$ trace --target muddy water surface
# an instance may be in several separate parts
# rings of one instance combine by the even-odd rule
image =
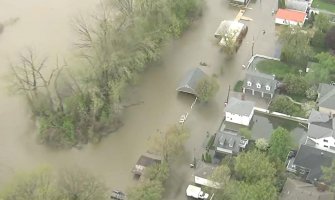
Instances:
[[[214,132],[219,126],[225,99],[227,95],[229,85],[233,86],[238,79],[242,79],[243,75],[242,64],[246,64],[251,54],[251,39],[256,37],[255,52],[272,56],[274,29],[271,13],[275,1],[266,1],[261,6],[258,2],[254,3],[255,8],[246,12],[248,16],[255,19],[251,22],[247,22],[249,26],[249,32],[236,56],[227,60],[219,48],[213,34],[222,19],[233,19],[239,10],[228,6],[227,1],[219,0],[207,0],[202,18],[196,21],[184,35],[178,41],[173,41],[166,47],[161,61],[153,64],[142,75],[137,85],[131,87],[125,100],[131,102],[143,101],[143,103],[129,108],[125,111],[122,117],[125,125],[116,132],[110,135],[97,145],[87,145],[81,150],[51,151],[37,144],[34,140],[34,129],[29,119],[24,101],[16,96],[9,96],[5,88],[9,81],[1,77],[0,106],[0,185],[4,183],[13,171],[29,168],[42,164],[48,164],[57,168],[65,166],[80,166],[92,171],[101,176],[111,187],[123,190],[136,183],[133,179],[130,171],[141,153],[145,152],[148,147],[148,140],[152,134],[157,134],[178,121],[180,114],[191,112],[185,124],[191,131],[191,136],[187,144],[187,154],[181,162],[181,166],[175,171],[168,187],[167,199],[184,199],[184,185],[191,177],[188,165],[194,153],[200,153],[202,143],[207,131]],[[95,8],[98,1],[78,0],[69,1],[65,0],[54,1],[32,0],[28,3],[17,0],[0,0],[0,21],[13,17],[21,18],[17,23],[7,27],[0,36],[0,75],[4,76],[8,71],[7,59],[12,57],[27,45],[32,45],[45,54],[59,54],[67,56],[71,50],[75,35],[71,27],[71,18],[81,12],[85,13]],[[183,75],[190,69],[197,66],[200,61],[206,61],[210,66],[202,68],[209,74],[216,74],[221,85],[219,93],[214,100],[207,104],[197,104],[190,112],[190,106],[194,99],[190,96],[176,93],[175,89]],[[258,36],[259,32],[265,28],[267,32],[265,36]]]

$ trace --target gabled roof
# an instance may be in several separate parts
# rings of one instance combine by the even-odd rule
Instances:
[[[286,0],[286,1],[285,5],[287,9],[295,10],[297,11],[306,12],[306,11],[308,7],[308,2],[306,1],[289,0]]]
[[[300,22],[304,22],[307,14],[304,12],[298,11],[287,9],[278,9],[277,13],[276,14],[276,18],[278,18],[291,21]]]
[[[244,80],[243,87],[247,89],[252,89],[255,91],[267,93],[272,94],[274,94],[275,90],[277,87],[277,81],[274,76],[266,74],[253,70],[248,70],[246,73],[245,82]],[[266,85],[270,86],[270,90],[266,90]],[[261,86],[261,88],[257,88],[257,84],[258,82]],[[248,82],[250,82],[253,84],[250,86],[248,86]]]
[[[313,108],[308,119],[308,123],[321,122],[326,122],[330,120],[330,116],[328,114],[322,113],[318,111],[317,111],[314,109]]]
[[[243,116],[249,116],[252,112],[254,108],[254,102],[241,100],[234,97],[230,97],[227,105],[225,109],[224,108],[224,112],[227,112],[240,115]]]
[[[230,130],[226,129],[222,131],[219,131],[216,133],[216,137],[214,143],[215,148],[216,146],[216,151],[223,153],[233,154],[237,154],[240,150],[240,144],[242,137],[237,132]]]
[[[141,155],[136,164],[137,165],[143,166],[146,167],[150,166],[154,164],[160,163],[161,162],[161,158],[159,156],[151,154],[146,153],[146,154]]]
[[[334,196],[334,193],[327,191],[318,191],[316,187],[315,187],[311,184],[303,182],[289,178],[287,178],[283,189],[280,196],[279,200],[333,200]]]
[[[335,86],[328,84],[320,83],[319,86],[318,91],[319,95],[318,102],[318,106],[319,106],[331,109],[335,109]]]
[[[308,175],[307,176],[306,180],[313,182],[316,180],[320,180],[322,173],[321,166],[330,166],[332,162],[333,159],[335,159],[335,154],[328,151],[324,151],[311,146],[305,145],[301,145],[298,151],[293,164],[297,166],[305,168],[310,170]]]
[[[196,89],[197,86],[200,81],[207,77],[207,75],[198,67],[193,69],[192,69],[189,71],[187,73],[180,83],[176,90],[182,92],[189,93],[194,95],[197,96]]]
[[[317,139],[327,137],[334,137],[334,130],[331,128],[314,124],[310,124],[308,130],[307,134],[309,137]],[[332,121],[333,120],[329,121],[332,122]]]

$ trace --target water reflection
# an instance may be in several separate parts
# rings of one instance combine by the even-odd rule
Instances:
[[[255,139],[261,138],[270,139],[271,135],[271,134],[276,128],[281,127],[282,127],[288,130],[291,134],[293,141],[297,144],[302,143],[305,141],[307,130],[304,126],[306,125],[293,121],[280,118],[263,114],[264,113],[255,112],[255,113],[250,123],[250,125],[249,129],[250,129],[252,133],[252,137]],[[246,127],[230,123],[226,123],[226,128],[230,129],[239,130],[240,128],[244,128]]]

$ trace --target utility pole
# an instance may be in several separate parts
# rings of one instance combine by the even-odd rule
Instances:
[[[254,54],[254,46],[255,40],[253,35],[252,46],[251,52],[252,50],[251,54],[252,52],[252,57]]]
[[[226,103],[228,104],[229,97],[230,93],[230,85],[229,85],[227,97]]]

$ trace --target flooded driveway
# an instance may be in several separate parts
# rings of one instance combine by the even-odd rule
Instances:
[[[108,184],[112,188],[124,190],[136,183],[130,171],[140,155],[148,149],[148,140],[152,134],[157,134],[178,121],[180,116],[186,112],[190,112],[189,116],[185,124],[191,131],[191,136],[186,145],[187,152],[184,158],[180,162],[177,171],[172,174],[167,191],[167,199],[185,199],[185,190],[192,173],[188,165],[195,154],[201,153],[201,146],[207,131],[212,132],[216,131],[220,124],[224,102],[227,96],[229,84],[232,88],[237,80],[243,78],[244,74],[241,65],[246,64],[251,55],[251,49],[253,38],[255,42],[254,52],[270,56],[274,54],[275,36],[273,18],[271,11],[276,4],[275,0],[251,3],[253,9],[247,10],[245,15],[254,19],[246,23],[249,27],[249,31],[238,52],[233,58],[227,59],[220,50],[213,35],[220,22],[225,19],[234,19],[239,10],[229,6],[227,0],[207,0],[202,19],[197,20],[179,40],[173,41],[166,47],[160,61],[151,65],[142,75],[136,86],[131,86],[125,98],[126,102],[144,102],[138,105],[127,108],[122,117],[125,125],[116,132],[110,135],[97,145],[87,145],[81,150],[51,151],[42,146],[36,144],[34,140],[34,129],[31,123],[23,100],[16,96],[9,96],[4,89],[8,83],[1,77],[0,108],[0,185],[9,177],[4,174],[20,169],[29,168],[42,164],[48,164],[57,168],[65,166],[80,166],[88,169],[101,176]],[[43,53],[58,53],[66,56],[72,48],[71,44],[75,39],[75,35],[71,29],[71,17],[77,15],[79,11],[94,8],[98,1],[74,0],[70,3],[66,0],[45,3],[41,0],[33,0],[28,3],[7,0],[1,2],[1,20],[10,17],[20,17],[19,21],[14,25],[5,29],[0,38],[1,76],[5,75],[8,70],[6,59],[21,50],[24,46],[32,44]],[[209,74],[216,74],[221,86],[217,96],[214,100],[206,104],[197,103],[191,112],[189,108],[195,98],[188,95],[178,94],[175,90],[178,83],[189,69],[198,66],[200,61],[204,61],[210,65],[202,68]],[[265,30],[265,35],[261,34]]]

